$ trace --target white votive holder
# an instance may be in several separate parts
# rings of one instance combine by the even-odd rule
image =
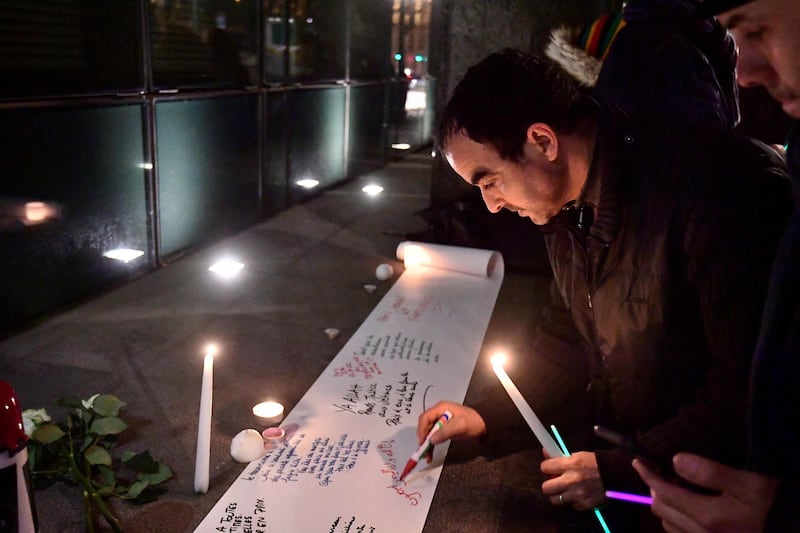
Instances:
[[[252,409],[252,413],[262,422],[262,426],[269,426],[279,423],[283,418],[284,410],[284,406],[280,403],[273,401],[267,401],[256,404]]]

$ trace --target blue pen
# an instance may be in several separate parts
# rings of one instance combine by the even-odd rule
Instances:
[[[559,445],[565,456],[569,457],[570,453],[567,448],[557,429],[556,429],[555,425],[550,425],[551,429]],[[605,533],[611,533],[611,532],[604,519],[601,512],[598,508],[594,508],[593,510],[598,521],[603,529]]]

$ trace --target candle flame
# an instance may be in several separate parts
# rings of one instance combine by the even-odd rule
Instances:
[[[497,352],[491,357],[490,362],[493,367],[498,367],[502,368],[506,361],[507,357],[505,353],[501,352]]]
[[[205,349],[206,353],[206,356],[213,356],[217,354],[218,350],[217,345],[212,343],[207,345]]]
[[[262,402],[256,405],[252,408],[253,414],[259,417],[268,418],[273,418],[282,415],[284,411],[284,406],[280,403],[272,401],[268,401],[266,402]]]

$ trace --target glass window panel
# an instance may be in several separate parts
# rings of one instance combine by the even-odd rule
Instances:
[[[298,180],[313,180],[318,182],[318,187],[332,184],[343,179],[345,175],[344,162],[344,138],[345,90],[342,86],[333,88],[293,90],[287,93],[290,115],[288,122],[290,169],[289,179],[290,185],[290,201],[294,202],[309,195],[309,190],[298,184]]]
[[[423,119],[421,136],[422,135],[421,141],[423,144],[432,141],[435,116],[436,79],[432,77],[426,77],[420,80],[424,85],[424,89],[426,96],[426,100]]]
[[[161,255],[167,256],[196,244],[242,229],[259,218],[258,182],[259,178],[258,95],[189,100],[157,101],[156,114]]]
[[[13,109],[0,112],[0,156],[4,162],[4,170],[0,178],[0,299],[0,330],[20,325],[60,305],[85,296],[150,265],[148,246],[147,216],[143,151],[143,109],[139,104],[103,107]],[[105,252],[120,248],[138,250],[143,254],[128,263],[103,257]]]
[[[0,97],[21,97],[109,93],[139,91],[144,88],[141,46],[138,30],[139,0],[45,0],[29,1],[1,0],[0,5]]]
[[[264,82],[285,82],[286,74],[286,44],[288,36],[288,16],[286,10],[288,6],[285,0],[264,0],[263,17],[263,48]]]
[[[285,91],[271,91],[267,93],[266,144],[265,154],[266,158],[266,170],[262,190],[262,207],[264,213],[272,213],[286,207],[287,199],[287,142],[286,131],[287,97]],[[311,183],[308,183],[309,188],[313,188]]]
[[[393,55],[391,48],[392,22],[392,3],[388,1],[360,0],[351,0],[352,4],[351,32],[350,47],[350,79],[381,79],[391,76],[395,71]]]
[[[257,0],[150,0],[151,50],[154,87],[159,88],[225,87],[241,87],[259,84],[257,47],[258,27]]]
[[[368,172],[377,168],[385,163],[385,155],[386,145],[385,136],[384,105],[387,86],[383,84],[351,86],[350,113],[348,174],[353,175]]]
[[[292,81],[317,81],[345,79],[345,52],[346,10],[344,2],[325,0],[290,0],[288,32],[290,40],[289,55],[289,75]]]

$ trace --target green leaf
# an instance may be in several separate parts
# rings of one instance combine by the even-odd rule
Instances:
[[[33,436],[35,440],[44,444],[50,444],[58,440],[64,436],[65,432],[61,430],[61,428],[54,424],[50,423],[47,423],[40,426],[34,431]]]
[[[84,456],[89,464],[96,465],[104,465],[111,466],[112,461],[110,453],[104,448],[100,446],[92,446],[84,452]]]
[[[126,450],[122,452],[121,456],[121,460],[123,464],[124,464],[131,460],[131,458],[135,457],[136,455],[135,453],[129,450]]]
[[[146,481],[150,485],[156,485],[161,483],[172,477],[173,474],[171,470],[166,464],[159,462],[158,465],[158,470],[156,473],[148,474],[142,473],[138,474],[137,478],[142,481]]]
[[[76,397],[64,397],[57,400],[57,405],[70,408],[84,409],[80,399]]]
[[[145,481],[138,481],[130,485],[128,492],[128,496],[132,498],[138,497],[144,489],[148,487],[148,483]]]
[[[116,474],[112,468],[101,463],[98,467],[98,479],[103,485],[112,489],[116,486],[117,481]]]
[[[149,451],[145,451],[138,454],[123,453],[122,457],[122,461],[124,465],[138,473],[151,474],[157,473],[159,470],[159,463],[154,460]]]
[[[147,503],[152,502],[157,500],[159,496],[164,494],[168,491],[162,487],[158,486],[149,486],[144,490],[143,490],[139,496],[133,499],[127,501],[130,503],[136,505],[142,505]]]
[[[118,415],[121,408],[127,405],[127,403],[121,400],[116,396],[108,394],[102,394],[95,399],[92,405],[92,409],[99,415],[104,416],[116,417]]]
[[[89,431],[97,435],[112,435],[117,434],[125,430],[129,426],[122,420],[113,416],[109,416],[96,419],[92,423]]]

